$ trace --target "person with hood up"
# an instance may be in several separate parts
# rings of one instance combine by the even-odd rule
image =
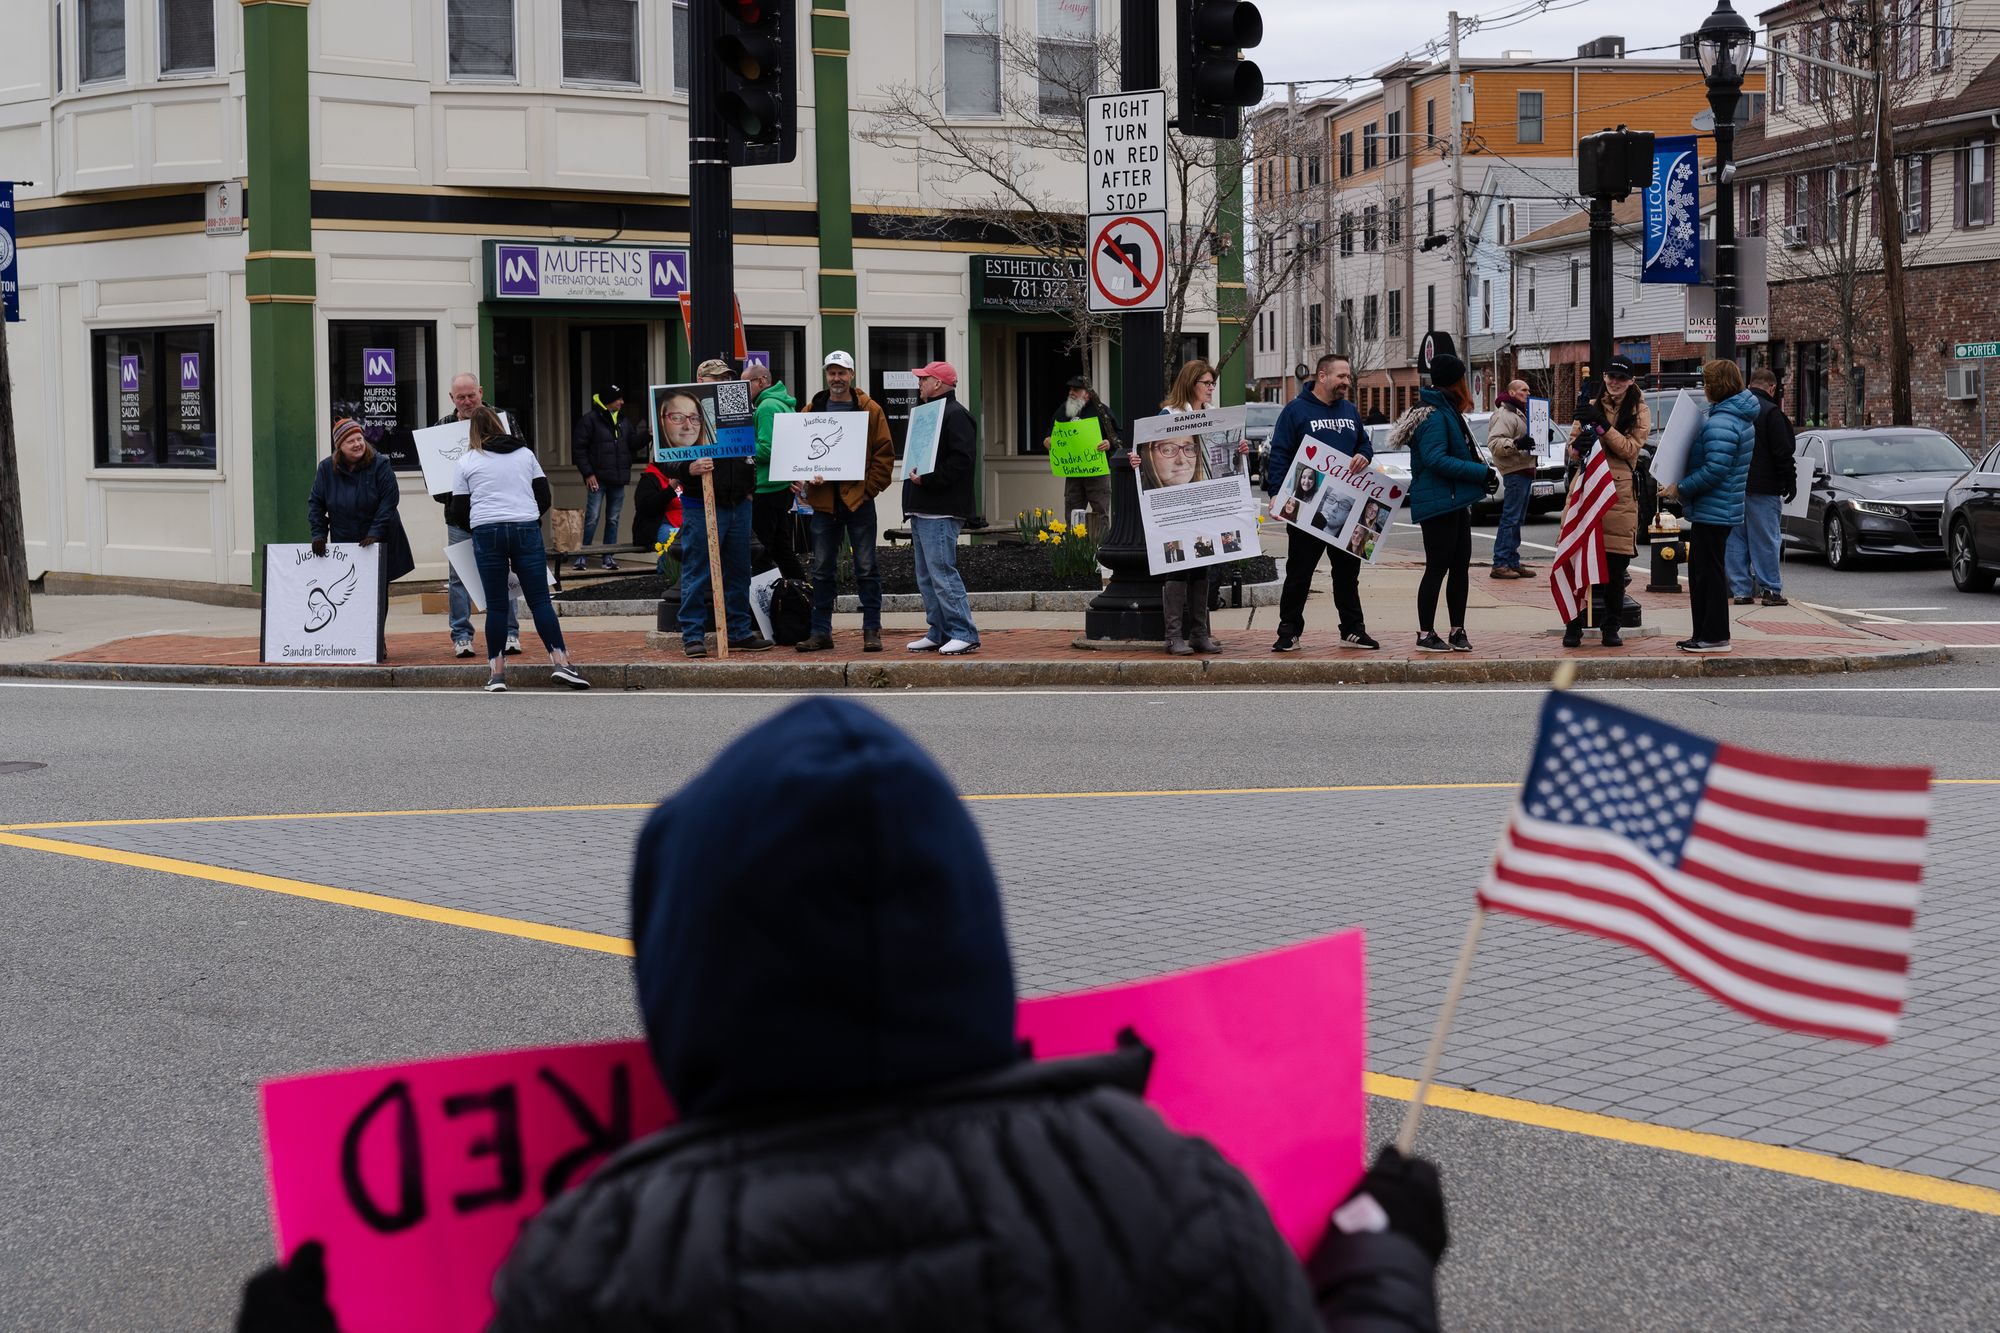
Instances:
[[[1043,441],[1044,450],[1051,449],[1053,428],[1067,423],[1093,419],[1098,422],[1100,434],[1099,452],[1109,453],[1119,444],[1120,430],[1116,416],[1098,396],[1086,376],[1078,375],[1068,379],[1066,397],[1051,424],[1051,432]],[[1064,483],[1064,502],[1065,517],[1077,510],[1086,508],[1094,515],[1109,518],[1112,488],[1107,475],[1095,477],[1068,477]]]
[[[1703,365],[1703,387],[1710,411],[1689,451],[1684,474],[1677,484],[1661,489],[1663,498],[1679,499],[1693,527],[1688,556],[1689,600],[1692,624],[1692,636],[1676,645],[1690,654],[1722,654],[1731,651],[1726,553],[1730,531],[1743,522],[1748,478],[1762,401],[1746,388],[1742,371],[1733,360],[1713,359]]]
[[[1281,487],[1302,442],[1308,439],[1351,458],[1351,467],[1357,472],[1367,467],[1374,448],[1357,410],[1347,396],[1352,384],[1351,362],[1343,355],[1325,355],[1318,360],[1315,377],[1302,386],[1300,394],[1281,411],[1272,431],[1264,476],[1267,492],[1274,496]],[[1286,574],[1280,601],[1275,652],[1297,652],[1303,634],[1305,605],[1321,558],[1328,560],[1341,647],[1376,651],[1380,645],[1367,632],[1359,590],[1360,562],[1306,531],[1288,525]],[[1314,493],[1304,485],[1309,478],[1316,488],[1318,472],[1303,472],[1295,492],[1303,499]]]
[[[1469,510],[1495,485],[1495,474],[1479,458],[1465,417],[1473,403],[1465,384],[1465,364],[1455,356],[1443,353],[1432,360],[1431,383],[1420,391],[1418,406],[1404,416],[1391,435],[1391,447],[1410,449],[1412,476],[1409,492],[1410,516],[1421,527],[1426,563],[1417,596],[1419,631],[1416,648],[1426,652],[1472,651],[1464,626],[1468,599],[1472,533]],[[1444,589],[1452,629],[1448,640],[1439,636],[1434,627],[1439,589]]]
[[[635,453],[633,445],[634,428],[630,415],[625,413],[625,390],[619,385],[606,383],[593,397],[592,407],[579,418],[573,436],[573,459],[588,491],[580,541],[585,547],[594,543],[600,512],[603,516],[603,544],[615,545],[627,485]],[[601,565],[608,570],[617,568],[613,555],[604,554]],[[587,565],[586,556],[577,554],[573,568],[581,572]]]
[[[1650,411],[1637,384],[1634,366],[1623,357],[1610,359],[1600,382],[1598,395],[1579,415],[1571,434],[1571,450],[1580,466],[1593,448],[1602,448],[1615,489],[1615,501],[1603,512],[1602,527],[1606,557],[1606,579],[1596,586],[1596,602],[1601,608],[1600,643],[1606,647],[1623,647],[1620,623],[1628,567],[1636,552],[1638,517],[1634,470],[1651,433]],[[1562,642],[1564,648],[1580,648],[1589,608],[1566,626]]]
[[[816,697],[754,726],[650,817],[636,845],[632,902],[636,992],[652,1055],[681,1123],[627,1148],[527,1224],[495,1284],[494,1333],[729,1329],[736,1333],[983,1328],[994,1333],[1435,1330],[1434,1266],[1449,1240],[1435,1167],[1386,1150],[1360,1188],[1380,1207],[1343,1207],[1308,1267],[1293,1256],[1249,1182],[1205,1142],[1173,1132],[1141,1098],[1152,1055],[1135,1041],[1106,1056],[1036,1062],[1017,1040],[1015,984],[997,884],[977,828],[942,770],[895,725],[851,701]],[[746,801],[767,813],[762,835],[718,854],[717,830],[739,823]],[[822,870],[801,878],[801,854]]]
[[[754,399],[756,440],[754,493],[752,499],[752,532],[784,579],[804,579],[805,571],[794,549],[792,526],[794,495],[791,483],[781,479],[774,482],[769,475],[775,418],[780,414],[797,412],[797,399],[782,381],[774,381],[770,366],[761,362],[749,362],[742,373]]]
[[[540,523],[552,500],[549,483],[533,451],[508,432],[492,408],[480,406],[471,417],[467,452],[457,461],[447,522],[470,531],[487,604],[485,634],[489,671],[486,692],[505,692],[504,666],[510,568],[518,580],[538,634],[551,658],[553,681],[576,690],[589,689],[589,683],[569,662],[564,638],[548,589],[547,559]]]
[[[1521,532],[1530,509],[1535,471],[1539,464],[1534,441],[1528,441],[1528,399],[1532,390],[1525,380],[1514,379],[1497,399],[1489,419],[1486,445],[1494,470],[1500,474],[1503,494],[1501,517],[1496,529],[1490,577],[1498,579],[1532,578],[1537,571],[1520,563]]]
[[[313,554],[323,557],[328,541],[369,546],[381,544],[382,577],[378,589],[378,636],[385,629],[388,610],[388,585],[412,571],[416,563],[399,515],[400,486],[392,464],[369,444],[362,426],[351,418],[342,418],[333,425],[331,455],[319,462],[307,504]]]

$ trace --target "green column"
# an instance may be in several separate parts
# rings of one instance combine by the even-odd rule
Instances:
[[[1219,355],[1238,339],[1241,330],[1246,297],[1243,279],[1242,171],[1239,141],[1226,139],[1217,143],[1218,200],[1217,235],[1223,247],[1218,255],[1216,265]],[[1217,367],[1219,401],[1224,407],[1245,402],[1245,369],[1249,358],[1239,342],[1227,361]]]
[[[245,62],[245,121],[250,211],[246,281],[251,343],[252,471],[255,546],[307,538],[306,503],[322,437],[313,386],[315,267],[312,255],[306,0],[242,0]],[[261,560],[253,560],[253,579],[261,583]]]
[[[854,269],[849,139],[849,23],[844,0],[819,0],[811,11],[819,246],[819,293],[823,349],[861,351],[855,345],[858,284]],[[802,392],[817,390],[815,385],[797,386]]]

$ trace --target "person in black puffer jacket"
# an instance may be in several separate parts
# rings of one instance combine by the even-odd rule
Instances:
[[[495,1333],[607,1330],[832,1331],[1039,1330],[1435,1330],[1434,1261],[1445,1245],[1442,1199],[1430,1164],[1386,1156],[1362,1184],[1383,1207],[1350,1235],[1335,1226],[1307,1269],[1298,1263],[1247,1180],[1205,1142],[1175,1133],[1140,1099],[1150,1056],[1135,1044],[1107,1056],[1035,1063],[1016,1044],[1014,980],[995,878],[973,823],[938,767],[891,723],[847,700],[805,700],[748,732],[649,818],[635,853],[633,908],[637,993],[655,1061],[683,1122],[625,1150],[528,1224],[495,1285]],[[716,831],[737,823],[748,801],[778,823],[719,857]],[[799,876],[803,848],[820,871]]]

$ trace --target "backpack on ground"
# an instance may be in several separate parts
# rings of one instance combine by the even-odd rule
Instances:
[[[812,587],[806,580],[780,578],[772,587],[769,611],[773,641],[780,645],[796,644],[810,636],[813,604]]]

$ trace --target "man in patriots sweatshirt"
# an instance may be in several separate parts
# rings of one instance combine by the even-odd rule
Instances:
[[[1350,457],[1357,471],[1372,458],[1372,447],[1360,413],[1346,397],[1352,383],[1351,365],[1345,356],[1329,355],[1319,358],[1315,376],[1282,411],[1273,429],[1265,475],[1266,490],[1274,495],[1284,481],[1302,441],[1310,440]],[[1304,607],[1321,557],[1330,561],[1333,595],[1338,613],[1341,647],[1374,650],[1380,644],[1367,634],[1359,590],[1360,561],[1299,527],[1288,527],[1287,570],[1280,601],[1278,633],[1272,652],[1296,652],[1304,629]]]

